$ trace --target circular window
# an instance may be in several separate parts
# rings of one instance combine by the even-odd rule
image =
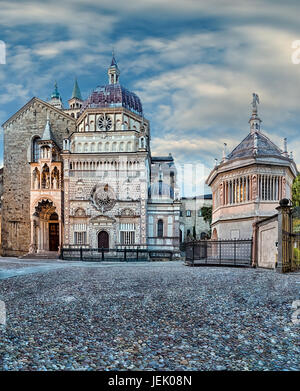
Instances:
[[[102,211],[102,213],[111,209],[114,207],[116,201],[116,197],[114,192],[112,188],[107,184],[99,184],[94,187],[91,194],[91,198],[90,198],[95,208]]]

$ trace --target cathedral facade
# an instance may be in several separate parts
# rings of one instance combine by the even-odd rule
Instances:
[[[114,56],[108,71],[108,84],[97,88],[84,101],[76,79],[68,110],[64,106],[56,84],[49,103],[34,97],[4,124],[4,168],[3,175],[4,189],[2,209],[2,255],[19,255],[33,253],[59,252],[61,248],[121,248],[126,247],[169,251],[179,257],[179,223],[180,205],[175,164],[171,154],[160,157],[152,156],[150,146],[150,122],[144,117],[141,101],[137,95],[123,87],[119,82],[120,72]]]

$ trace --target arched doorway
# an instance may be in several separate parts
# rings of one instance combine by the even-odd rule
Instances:
[[[104,248],[105,249],[109,249],[109,234],[105,231],[100,231],[98,234],[98,249]]]
[[[32,216],[32,226],[30,252],[42,252],[53,251],[57,252],[59,248],[60,242],[60,223],[58,213],[56,212],[56,208],[51,200],[47,199],[44,199],[39,201],[35,207],[35,211]]]

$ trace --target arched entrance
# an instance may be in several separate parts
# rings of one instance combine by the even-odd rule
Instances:
[[[100,231],[98,234],[98,249],[105,248],[105,249],[109,249],[109,234],[105,231]]]
[[[53,204],[53,202],[48,199],[44,199],[39,201],[36,207],[32,217],[32,227],[30,251],[34,253],[37,252],[58,251],[60,243],[60,226],[59,217],[56,212],[56,208]]]

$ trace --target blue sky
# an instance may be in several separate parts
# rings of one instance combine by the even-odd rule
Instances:
[[[292,64],[292,42],[300,39],[299,15],[300,5],[298,1],[198,0],[72,0],[32,1],[0,0],[0,40],[5,42],[7,51],[6,64],[0,66],[0,122],[2,123],[34,96],[48,101],[56,79],[66,106],[71,93],[75,75],[85,98],[93,88],[107,82],[106,71],[111,59],[111,54],[113,47],[121,73],[120,83],[139,95],[142,101],[145,115],[151,122],[153,154],[162,155],[172,153],[177,163],[203,164],[203,174],[196,179],[201,184],[214,163],[215,158],[221,159],[224,141],[228,144],[228,151],[234,148],[249,132],[250,105],[253,91],[260,95],[259,113],[262,120],[262,130],[281,147],[283,137],[288,137],[288,149],[293,152],[299,169],[300,157],[299,129],[300,125],[300,65]]]

